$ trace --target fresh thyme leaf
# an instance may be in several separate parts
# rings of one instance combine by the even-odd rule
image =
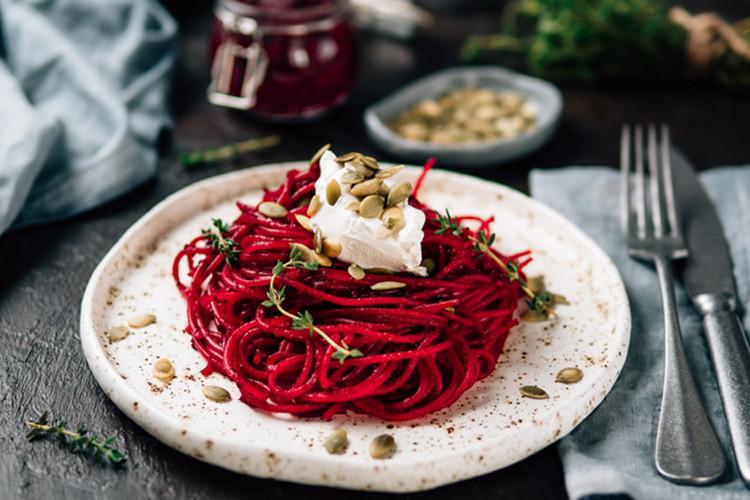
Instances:
[[[212,218],[212,228],[208,229],[204,229],[200,232],[208,238],[212,248],[225,256],[225,261],[230,267],[239,261],[240,250],[237,242],[225,236],[230,233],[229,224],[218,218]]]
[[[463,233],[462,229],[453,219],[448,209],[445,209],[445,216],[437,212],[437,217],[436,221],[441,227],[434,233],[439,234],[443,234],[449,231],[454,235],[459,236]]]
[[[292,328],[296,330],[309,330],[310,334],[312,334],[314,330],[313,329],[314,327],[313,318],[309,311],[304,311],[303,313],[299,313],[292,321]]]
[[[284,264],[281,260],[277,261],[277,262],[272,270],[272,272],[274,276],[278,276],[283,272],[284,268]]]
[[[275,303],[272,301],[270,300],[266,300],[260,303],[264,307],[271,307],[275,306]]]
[[[24,423],[30,430],[25,437],[30,441],[44,438],[58,442],[70,452],[89,456],[106,464],[117,467],[123,465],[127,459],[124,453],[114,447],[115,437],[100,439],[93,435],[89,435],[87,430],[83,424],[79,425],[76,432],[66,428],[66,423],[62,420],[55,423],[49,423],[48,412],[44,412],[37,420],[27,421]]]
[[[299,247],[295,246],[290,247],[289,261],[292,262],[292,263],[302,261],[303,258],[302,251]]]
[[[317,271],[319,267],[319,263],[317,262],[304,262],[299,264],[298,263],[297,267],[301,267],[309,271]]]

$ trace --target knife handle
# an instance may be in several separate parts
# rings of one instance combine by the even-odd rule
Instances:
[[[750,486],[750,346],[742,325],[731,303],[724,300],[718,300],[714,297],[705,296],[696,298],[704,318],[703,322],[718,381],[735,457],[740,476],[746,485]]]

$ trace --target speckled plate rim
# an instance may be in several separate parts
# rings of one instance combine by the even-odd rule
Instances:
[[[496,444],[489,440],[467,446],[458,457],[455,452],[437,453],[410,463],[396,462],[391,467],[387,461],[377,464],[378,474],[389,474],[392,480],[382,487],[371,485],[373,464],[351,463],[346,466],[347,474],[331,474],[325,481],[318,476],[299,476],[297,469],[329,467],[337,471],[342,467],[336,456],[314,457],[295,450],[285,449],[282,457],[292,466],[272,474],[263,465],[270,448],[251,443],[241,445],[230,439],[193,431],[183,434],[184,424],[144,398],[119,375],[107,357],[94,325],[94,298],[104,274],[117,255],[153,220],[174,204],[184,203],[201,190],[217,190],[247,176],[257,175],[262,176],[307,166],[300,162],[288,162],[254,167],[206,179],[185,187],[160,202],[133,224],[112,247],[93,272],[83,295],[80,322],[80,337],[84,354],[92,373],[104,392],[122,412],[158,440],[171,447],[200,460],[244,474],[302,483],[356,489],[396,492],[409,492],[425,490],[492,472],[513,464],[555,442],[569,433],[598,406],[614,385],[624,364],[630,340],[631,320],[629,304],[624,285],[615,265],[597,244],[576,226],[554,210],[522,193],[505,186],[464,174],[436,169],[431,172],[432,177],[444,182],[457,177],[462,182],[476,185],[477,189],[489,190],[523,204],[565,228],[567,233],[587,246],[587,251],[601,259],[617,285],[610,293],[617,295],[618,309],[613,312],[616,319],[612,346],[604,360],[607,369],[583,397],[570,399],[537,418],[527,420],[515,427],[518,432],[527,434],[526,447],[505,448],[499,454]],[[433,479],[427,485],[414,481],[414,471],[428,463],[437,471],[451,470],[459,458],[478,458],[485,457],[472,467],[467,467],[460,472]],[[222,459],[222,449],[240,453],[248,458],[243,467]],[[200,448],[208,439],[212,440],[214,453],[197,456],[188,450]],[[551,413],[554,419],[542,419]],[[206,208],[196,207],[193,212]],[[418,167],[407,167],[416,171]]]

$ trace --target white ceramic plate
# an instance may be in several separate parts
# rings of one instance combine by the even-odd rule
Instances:
[[[234,200],[256,203],[263,187],[280,184],[287,169],[303,164],[279,164],[249,169],[205,180],[177,192],[152,209],[123,235],[93,273],[82,301],[81,338],[87,362],[104,391],[124,413],[162,442],[195,458],[250,475],[298,482],[367,490],[402,491],[423,490],[490,472],[521,460],[566,435],[600,403],[614,383],[624,363],[630,332],[630,314],[626,294],[617,270],[600,248],[571,223],[550,209],[514,190],[464,175],[434,169],[422,189],[421,198],[435,208],[448,208],[455,214],[495,215],[499,249],[507,253],[531,248],[536,261],[527,269],[530,274],[544,273],[548,287],[572,301],[569,306],[559,308],[560,319],[550,323],[523,324],[512,331],[498,366],[491,377],[477,384],[454,405],[423,420],[394,425],[362,416],[338,416],[331,422],[284,418],[255,411],[239,401],[234,385],[216,373],[206,379],[198,372],[205,364],[184,333],[185,305],[172,280],[171,267],[174,254],[216,216],[231,220],[239,213]],[[157,322],[111,344],[104,333],[113,326],[125,324],[129,315],[154,312]],[[385,431],[394,435],[399,451],[389,460],[373,460],[367,452],[371,439]],[[347,428],[351,444],[345,455],[328,455],[321,442],[337,427]],[[152,378],[152,364],[160,357],[171,358],[178,375],[168,386]],[[207,383],[223,386],[234,396],[230,403],[214,403],[203,398],[200,388]],[[553,382],[560,368],[579,366],[585,375],[579,384],[565,385]],[[526,399],[518,394],[521,385],[539,385],[551,395],[547,400]],[[407,175],[416,176],[419,170],[410,168]]]

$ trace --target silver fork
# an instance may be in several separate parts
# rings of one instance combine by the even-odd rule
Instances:
[[[648,125],[646,139],[640,124],[631,129],[627,124],[622,130],[621,145],[621,209],[622,225],[630,255],[635,258],[653,262],[656,268],[661,292],[665,335],[665,367],[661,406],[657,430],[654,460],[658,472],[669,481],[687,484],[706,484],[719,478],[725,470],[726,463],[723,451],[700,399],[685,356],[676,305],[671,261],[687,257],[688,251],[683,239],[675,205],[670,158],[669,129],[663,124],[658,132],[656,126]],[[644,157],[644,138],[646,143],[646,154]]]

